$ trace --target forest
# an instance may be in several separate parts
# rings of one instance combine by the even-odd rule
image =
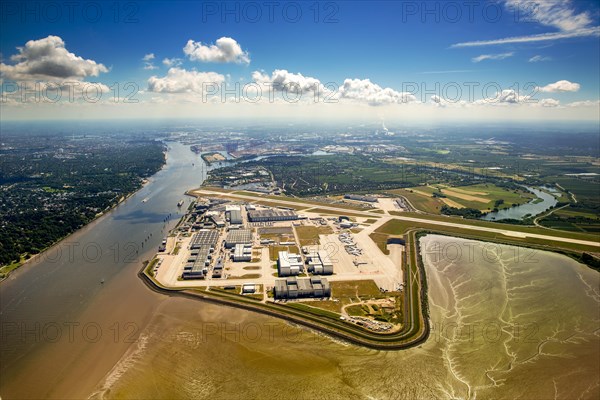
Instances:
[[[45,135],[35,136],[3,136],[0,151],[0,240],[0,267],[17,263],[31,255],[38,253],[91,221],[98,215],[114,206],[122,199],[141,187],[143,180],[161,169],[165,161],[163,144],[159,141],[142,138],[127,138],[112,136],[98,136],[71,138],[66,135]]]

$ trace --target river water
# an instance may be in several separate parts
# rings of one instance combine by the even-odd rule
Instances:
[[[207,168],[201,158],[190,151],[188,146],[172,142],[165,167],[151,178],[147,185],[118,207],[68,238],[37,261],[30,262],[16,271],[0,285],[1,346],[0,351],[0,396],[4,399],[16,397],[41,398],[79,398],[86,397],[101,378],[119,359],[144,328],[156,306],[166,299],[142,286],[136,275],[143,261],[151,258],[163,238],[179,217],[177,203],[188,189],[200,186],[205,178]]]
[[[528,187],[527,189],[535,194],[537,198],[527,203],[518,206],[500,210],[496,212],[490,212],[480,219],[491,221],[509,219],[522,220],[526,215],[535,216],[546,211],[557,204],[558,202],[554,195],[536,188]]]
[[[407,351],[385,352],[355,347],[280,320],[224,306],[157,294],[146,288],[136,275],[142,260],[151,258],[166,231],[177,220],[177,204],[183,192],[202,183],[206,169],[200,158],[181,144],[171,143],[166,166],[137,194],[108,214],[66,240],[60,255],[24,266],[0,286],[0,314],[2,330],[0,357],[0,396],[4,398],[142,398],[146,399],[199,398],[328,398],[332,399],[479,398],[539,398],[568,397],[599,398],[599,274],[568,258],[551,253],[520,253],[515,258],[516,247],[502,246],[486,248],[484,243],[431,235],[421,239],[429,285],[432,333],[427,343]],[[460,258],[452,254],[455,248],[461,248]],[[137,259],[131,249],[139,245]],[[103,252],[96,261],[95,248]],[[163,222],[172,213],[171,223]]]

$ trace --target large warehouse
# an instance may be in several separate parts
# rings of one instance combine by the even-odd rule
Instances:
[[[184,267],[184,271],[182,275],[183,279],[203,279],[208,271],[208,267],[212,258],[212,254],[213,248],[208,245],[203,245],[198,249],[192,251],[189,258],[188,257],[187,263]]]
[[[323,250],[321,250],[314,252],[307,254],[308,264],[308,271],[315,274],[328,275],[333,274],[333,264],[329,258],[327,251]]]
[[[214,230],[200,230],[194,235],[190,244],[190,249],[195,250],[193,249],[198,249],[202,246],[206,245],[213,246],[217,243],[218,239],[218,231]]]
[[[252,249],[251,245],[237,244],[236,244],[234,248],[233,255],[232,257],[234,262],[242,262],[246,261],[247,262],[251,261],[252,253]]]
[[[303,265],[301,257],[299,254],[291,253],[284,251],[280,251],[278,255],[278,263],[277,261],[278,274],[280,277],[284,277],[298,275],[303,271]]]
[[[329,283],[326,278],[313,276],[309,278],[303,278],[289,277],[285,279],[279,279],[275,280],[275,285],[273,290],[275,299],[290,299],[312,297],[319,298],[331,296],[331,289]]]
[[[229,249],[234,247],[238,244],[247,245],[251,245],[253,241],[252,229],[236,229],[229,231],[225,240],[225,247]]]
[[[243,223],[242,215],[240,210],[231,210],[233,211],[229,211],[229,220],[230,224],[234,224],[239,225]]]
[[[218,232],[215,230],[201,230],[193,236],[190,245],[191,252],[184,269],[182,276],[185,279],[204,279],[211,261],[213,252],[218,239]]]
[[[276,221],[297,220],[298,216],[294,211],[288,210],[282,210],[267,209],[263,210],[248,210],[248,217],[249,221],[254,222],[272,222]]]

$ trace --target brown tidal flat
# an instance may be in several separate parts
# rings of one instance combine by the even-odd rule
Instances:
[[[568,258],[551,253],[536,252],[533,263],[515,256],[515,247],[494,245],[440,236],[430,235],[422,240],[429,286],[432,334],[424,345],[404,351],[388,352],[369,350],[338,342],[317,333],[270,318],[234,309],[181,299],[171,299],[160,304],[138,343],[132,346],[94,394],[95,399],[140,398],[209,398],[213,399],[298,398],[362,399],[367,398],[556,398],[598,398],[600,365],[599,274]],[[451,245],[471,250],[460,257],[439,251]]]

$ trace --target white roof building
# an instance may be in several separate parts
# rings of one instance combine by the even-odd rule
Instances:
[[[284,251],[280,251],[278,261],[278,275],[281,277],[286,276],[290,276],[299,275],[303,270],[303,264],[301,256],[299,254],[291,253]]]

